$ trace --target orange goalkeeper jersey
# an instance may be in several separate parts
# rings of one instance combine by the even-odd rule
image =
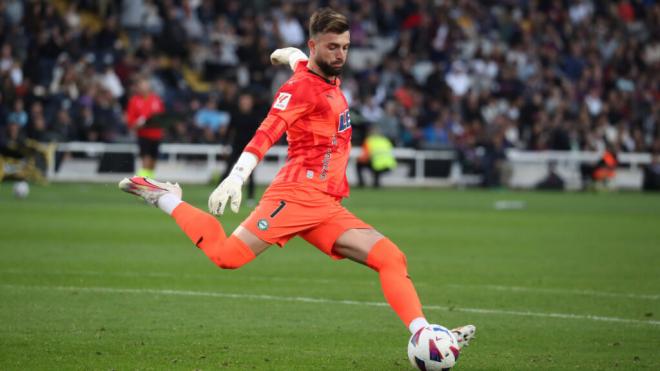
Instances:
[[[270,189],[285,189],[289,186],[302,185],[310,186],[336,197],[347,197],[349,193],[346,170],[351,148],[350,140],[352,131],[347,101],[340,89],[340,80],[329,81],[308,69],[305,63],[298,63],[296,70],[290,79],[279,88],[269,112],[245,150],[255,154],[260,160],[268,150],[286,131],[288,144],[288,159],[271,184]]]

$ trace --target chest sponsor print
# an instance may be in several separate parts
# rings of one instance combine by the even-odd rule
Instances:
[[[338,132],[343,132],[350,128],[351,126],[350,114],[348,109],[341,113],[340,112],[338,123]]]

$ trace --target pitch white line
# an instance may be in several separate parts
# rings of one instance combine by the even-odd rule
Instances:
[[[466,288],[484,288],[497,291],[520,292],[540,293],[561,294],[567,294],[602,297],[612,297],[634,299],[640,299],[655,300],[660,299],[660,295],[650,294],[621,293],[597,291],[593,290],[564,289],[552,288],[539,288],[498,285],[482,285],[476,284],[472,285],[460,284],[447,284],[444,286],[463,289]]]
[[[498,291],[549,294],[559,294],[619,298],[645,300],[660,300],[660,294],[651,294],[621,293],[590,290],[583,290],[556,288],[541,288],[514,286],[496,285],[466,284],[456,284],[447,283],[433,286],[435,287],[440,286],[460,289],[483,288]],[[107,272],[95,271],[38,271],[15,269],[7,269],[5,270],[0,270],[0,273],[10,274],[25,275],[45,274],[46,275],[68,275],[129,277],[182,278],[213,278],[212,273],[206,274],[176,274],[164,272],[123,272],[111,271]],[[317,283],[322,284],[346,284],[375,286],[379,283],[375,279],[370,281],[358,280],[353,280],[349,281],[345,280],[305,278],[269,276],[242,276],[239,280],[250,281],[271,281]],[[416,287],[432,286],[424,282],[415,282]],[[225,275],[222,279],[229,279]],[[230,278],[237,279],[235,276]]]
[[[163,272],[123,272],[111,271],[107,272],[97,271],[42,271],[11,269],[0,270],[0,274],[31,275],[29,276],[40,275],[77,276],[93,276],[116,277],[136,277],[165,278],[192,278],[196,279],[203,278],[214,278],[213,273],[205,274],[178,274]],[[374,286],[378,284],[377,278],[370,282],[364,281],[353,281],[325,279],[304,279],[292,277],[262,276],[251,276],[247,277],[231,277],[231,279],[239,279],[245,281],[274,281],[316,283],[327,284],[335,284],[339,282],[345,283],[370,285]],[[222,278],[227,280],[227,275]]]
[[[255,294],[240,294],[217,292],[194,291],[184,290],[150,289],[117,288],[105,287],[46,286],[37,286],[1,284],[0,287],[15,289],[53,290],[124,294],[146,294],[180,296],[214,297],[221,298],[246,299],[274,301],[354,305],[365,306],[387,307],[388,303],[374,302],[303,297],[279,296]],[[654,320],[640,320],[624,318],[592,315],[586,314],[536,312],[493,309],[452,307],[432,305],[428,305],[423,308],[429,310],[454,311],[459,312],[534,317],[583,320],[620,323],[640,325],[660,326],[660,321]]]

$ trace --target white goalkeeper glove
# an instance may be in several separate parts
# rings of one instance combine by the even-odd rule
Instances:
[[[304,60],[308,60],[307,55],[297,48],[293,47],[287,47],[285,48],[277,49],[270,55],[271,63],[274,65],[289,64],[290,68],[295,71],[296,66],[298,62]]]
[[[208,201],[208,206],[211,213],[215,215],[222,215],[229,200],[231,209],[234,213],[238,213],[242,197],[241,188],[244,183],[258,163],[258,159],[254,154],[247,152],[243,152],[230,173],[218,186],[211,194]]]

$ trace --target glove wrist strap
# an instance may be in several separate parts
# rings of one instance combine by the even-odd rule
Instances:
[[[228,177],[231,177],[235,179],[240,181],[242,185],[250,175],[256,166],[258,162],[258,158],[253,154],[249,152],[243,152],[237,161]]]
[[[229,174],[226,179],[228,179],[240,184],[242,186],[245,181],[246,180],[239,175],[232,172],[232,173]]]
[[[298,50],[295,51],[295,52],[290,55],[288,59],[290,68],[291,68],[294,72],[298,63],[298,62],[307,61],[308,59],[307,55],[305,55],[302,51]]]

